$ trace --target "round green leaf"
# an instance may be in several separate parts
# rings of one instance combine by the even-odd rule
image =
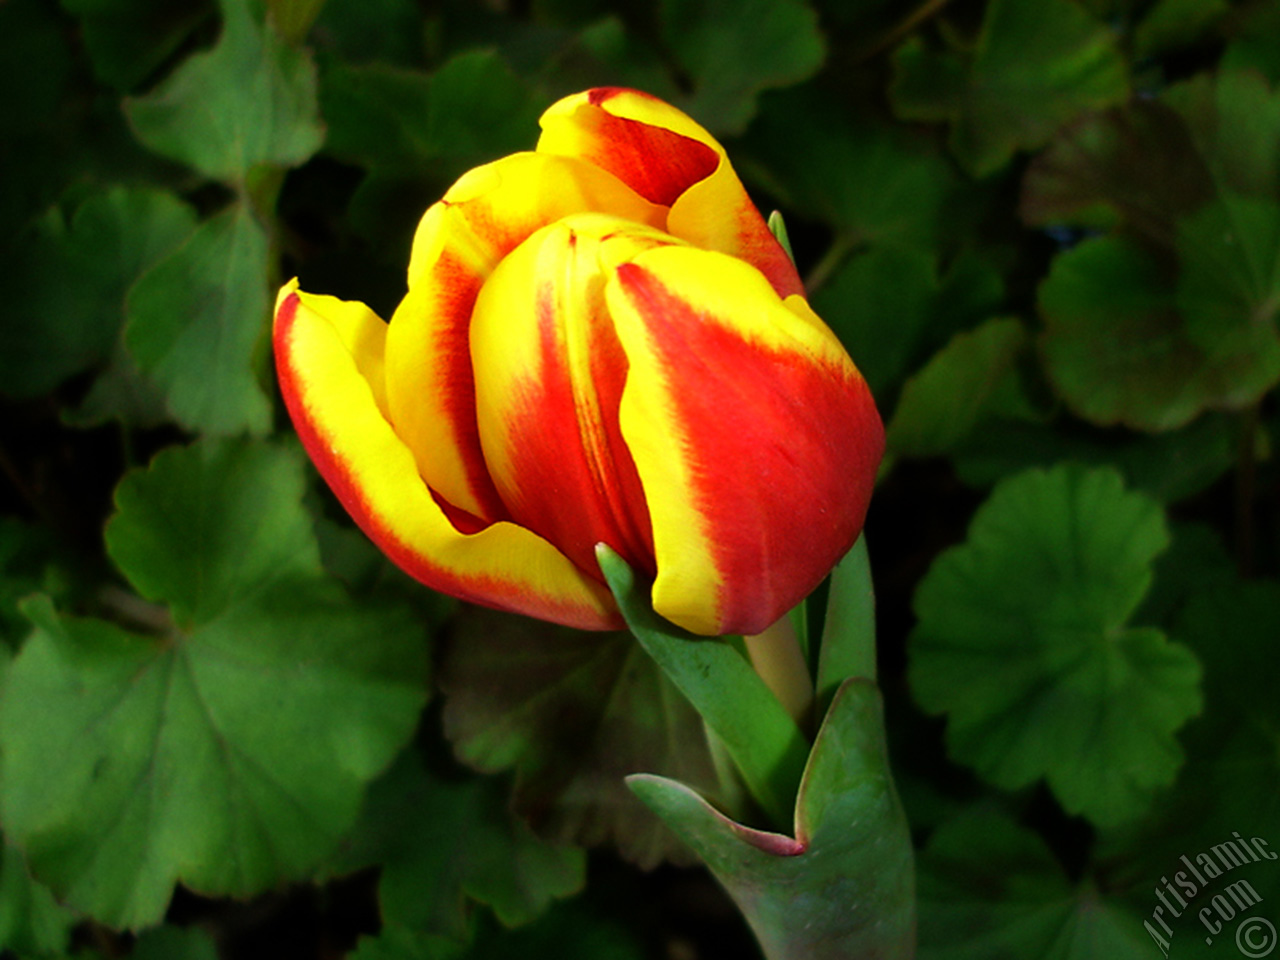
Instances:
[[[1016,789],[1044,776],[1065,808],[1104,824],[1122,821],[1141,814],[1157,790],[1171,783],[1183,758],[1173,733],[1200,710],[1199,665],[1190,651],[1151,628],[1131,628],[1126,623],[1150,585],[1153,560],[1169,543],[1160,506],[1145,495],[1125,490],[1118,472],[1067,465],[1049,471],[1031,470],[1002,482],[974,518],[966,543],[941,554],[918,589],[914,603],[919,623],[911,638],[910,681],[917,700],[926,711],[947,714],[949,752],[999,786]]]
[[[40,878],[69,903],[112,926],[136,928],[158,921],[177,881],[210,895],[245,896],[305,875],[330,854],[357,817],[365,784],[383,770],[413,732],[424,697],[425,661],[420,628],[408,611],[394,605],[357,606],[321,570],[301,505],[302,473],[298,456],[261,445],[208,443],[164,453],[151,470],[127,477],[109,538],[128,576],[151,597],[173,601],[178,624],[167,624],[163,609],[141,611],[156,632],[142,636],[105,621],[64,617],[43,597],[23,606],[36,629],[8,670],[0,703],[0,817]],[[246,536],[235,546],[227,537],[246,534],[260,521],[266,536]]]

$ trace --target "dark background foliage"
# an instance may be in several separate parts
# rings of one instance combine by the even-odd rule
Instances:
[[[307,288],[394,309],[417,217],[468,167],[534,145],[538,113],[559,96],[596,84],[640,87],[680,105],[722,139],[762,210],[782,209],[813,303],[865,371],[889,428],[889,453],[868,523],[892,759],[919,849],[920,955],[925,958],[1138,958],[1168,956],[1233,956],[1237,926],[1255,915],[1280,924],[1280,862],[1257,859],[1200,882],[1180,911],[1166,882],[1237,833],[1280,847],[1280,703],[1275,694],[1280,623],[1280,410],[1280,3],[1275,0],[663,0],[653,3],[366,0],[3,0],[0,4],[0,276],[0,500],[0,945],[18,957],[332,958],[753,956],[754,945],[732,906],[619,780],[633,770],[673,775],[732,803],[735,791],[692,712],[626,636],[586,636],[459,606],[406,581],[355,532],[301,455],[272,385],[267,334],[273,290],[295,273]],[[1246,879],[1262,902],[1231,900],[1234,881]]]

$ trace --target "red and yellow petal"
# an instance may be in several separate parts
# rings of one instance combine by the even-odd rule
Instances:
[[[508,522],[494,523],[472,534],[459,533],[420,476],[412,453],[395,432],[377,402],[376,366],[370,362],[385,326],[372,312],[357,305],[300,293],[294,283],[283,289],[277,309],[274,336],[277,371],[285,402],[300,437],[314,463],[359,526],[396,564],[427,586],[466,600],[586,629],[607,629],[621,624],[609,592],[538,535]]]
[[[622,88],[598,88],[564,98],[549,108],[540,119],[543,132],[536,149],[541,153],[582,158],[614,174],[646,198],[670,208],[665,227],[671,234],[694,245],[744,259],[763,273],[780,297],[803,293],[803,286],[790,259],[773,236],[734,171],[721,145],[686,114],[650,95]]]
[[[387,339],[387,398],[392,424],[413,452],[421,477],[448,502],[487,523],[508,517],[486,469],[476,424],[475,389],[468,346],[471,314],[480,288],[501,259],[539,228],[580,211],[601,211],[641,223],[661,223],[666,213],[638,196],[616,178],[580,160],[522,152],[475,169],[462,177],[422,219],[415,237],[409,273],[409,291],[392,318]]]
[[[683,246],[651,250],[618,267],[605,295],[630,367],[620,407],[621,428],[643,483],[652,520],[657,572],[652,598],[657,612],[698,634],[759,633],[807,595],[853,543],[861,529],[884,444],[883,428],[867,386],[836,338],[798,296],[782,302],[761,273],[735,258]]]
[[[477,412],[482,445],[494,482],[514,521],[551,540],[582,568],[595,569],[595,546],[602,541],[651,577],[654,573],[652,539],[643,489],[619,428],[618,412],[628,365],[604,304],[602,258],[627,259],[644,250],[675,241],[665,234],[600,214],[579,214],[542,229],[502,261],[478,297],[471,330],[471,351],[477,382]]]

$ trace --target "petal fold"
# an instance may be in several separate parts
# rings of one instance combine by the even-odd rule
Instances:
[[[377,342],[382,321],[361,305],[299,293],[294,282],[282,290],[273,331],[277,371],[284,399],[302,442],[322,475],[361,529],[402,569],[429,587],[472,602],[586,629],[611,629],[621,624],[611,595],[545,540],[514,524],[499,521],[471,534],[459,533],[419,475],[413,454],[391,427],[377,401],[377,389],[365,351]]]
[[[737,176],[722,146],[695,120],[663,101],[639,91],[613,87],[597,88],[564,98],[549,108],[539,120],[543,130],[537,152],[582,158],[616,175],[643,196],[670,208],[665,230],[693,245],[739,257],[763,272],[779,296],[803,295],[803,286],[791,260],[777,242]]]
[[[604,297],[604,262],[627,260],[644,250],[675,242],[666,234],[603,215],[581,213],[542,229],[502,261],[478,297],[472,325],[471,352],[476,373],[478,419],[486,463],[513,520],[549,539],[585,570],[596,568],[595,545],[605,542],[637,569],[654,575],[652,539],[644,492],[619,427],[618,410],[627,373],[627,361],[607,313]]]
[[[884,444],[883,427],[866,384],[836,338],[798,296],[782,301],[762,274],[744,262],[718,253],[684,247],[663,247],[618,267],[605,295],[630,367],[620,406],[621,428],[643,484],[652,520],[657,569],[652,601],[659,614],[698,634],[760,633],[812,590],[853,543],[861,529]]]
[[[518,153],[467,172],[424,216],[415,235],[409,273],[409,291],[393,315],[387,339],[387,396],[391,421],[414,455],[420,475],[448,502],[487,523],[509,517],[485,466],[476,423],[475,388],[468,347],[470,318],[480,289],[500,260],[539,228],[580,211],[601,211],[641,223],[660,223],[666,214],[606,172],[578,159]]]

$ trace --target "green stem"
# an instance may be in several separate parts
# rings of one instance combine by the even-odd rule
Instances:
[[[781,704],[803,730],[811,730],[814,695],[814,685],[792,621],[788,614],[760,634],[744,637],[745,647],[752,665]]]

